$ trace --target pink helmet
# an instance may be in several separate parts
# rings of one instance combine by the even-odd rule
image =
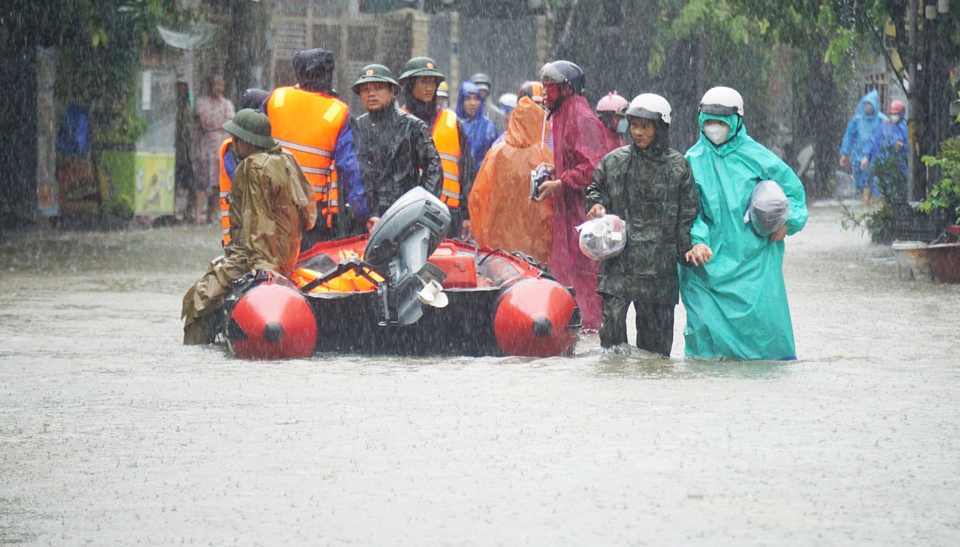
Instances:
[[[623,97],[619,95],[614,91],[601,98],[597,104],[596,111],[599,112],[619,112],[620,109],[628,104],[628,101]]]
[[[890,103],[886,114],[897,114],[902,113],[905,109],[904,103],[900,101],[895,100]]]

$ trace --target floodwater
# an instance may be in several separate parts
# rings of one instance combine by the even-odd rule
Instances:
[[[218,250],[216,228],[176,228],[118,233],[39,232],[9,235],[0,245],[0,543],[46,544],[363,545],[742,545],[960,545],[960,287],[898,279],[889,248],[870,245],[865,235],[841,230],[836,206],[814,207],[806,231],[789,239],[785,269],[800,358],[797,362],[709,363],[682,360],[681,306],[672,360],[649,359],[638,353],[606,354],[588,337],[570,358],[405,359],[326,355],[289,362],[240,362],[220,347],[181,347],[180,297]]]

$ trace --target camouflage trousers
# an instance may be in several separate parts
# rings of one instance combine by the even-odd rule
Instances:
[[[184,320],[184,345],[212,344],[221,327],[220,314],[217,313],[224,304],[226,296],[230,289],[231,282],[243,276],[249,270],[239,261],[219,257],[210,263],[206,274],[190,288],[183,298],[181,315]]]
[[[637,348],[669,357],[673,342],[675,304],[659,304],[640,301],[632,301],[636,312]],[[610,347],[628,343],[626,320],[631,300],[602,293],[602,316],[603,322],[599,332],[602,347]]]

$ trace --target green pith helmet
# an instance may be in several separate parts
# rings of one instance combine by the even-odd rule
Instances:
[[[426,57],[415,57],[407,62],[404,68],[404,71],[400,78],[401,83],[409,78],[415,77],[430,76],[438,78],[438,84],[446,79],[444,75],[437,70],[437,64],[433,59]]]
[[[382,82],[392,84],[395,93],[399,92],[400,86],[394,79],[391,70],[384,65],[376,64],[371,64],[364,67],[361,71],[359,78],[353,86],[352,89],[355,94],[359,94],[359,85],[369,82]]]
[[[271,149],[279,145],[271,135],[271,123],[268,117],[261,112],[251,109],[242,109],[235,115],[233,119],[223,124],[222,128],[230,134],[257,147]]]

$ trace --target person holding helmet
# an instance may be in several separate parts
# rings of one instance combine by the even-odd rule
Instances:
[[[861,161],[861,170],[868,172],[878,159],[883,159],[892,154],[896,158],[899,172],[905,176],[907,171],[907,162],[906,153],[908,141],[908,130],[906,121],[904,117],[905,105],[900,101],[893,100],[887,110],[887,119],[875,130],[863,152],[863,157]],[[875,195],[879,195],[879,189],[874,177],[870,184],[870,189]]]
[[[442,81],[437,87],[436,93],[437,99],[437,105],[441,108],[448,108],[449,98],[449,86],[446,81]]]
[[[321,219],[304,237],[301,244],[304,251],[313,247],[317,242],[338,239],[341,235],[341,223],[346,219],[340,215],[343,195],[354,214],[361,217],[368,215],[366,198],[363,193],[359,169],[353,148],[353,138],[348,105],[336,97],[332,84],[335,65],[333,52],[320,48],[295,52],[292,61],[298,85],[276,88],[260,108],[272,122],[273,135],[282,147],[296,157],[313,187]]]
[[[454,111],[438,106],[437,102],[438,86],[444,83],[444,76],[436,67],[435,61],[427,57],[416,57],[407,62],[399,80],[402,87],[405,109],[425,123],[430,130],[432,139],[440,156],[443,177],[440,198],[451,211],[451,232],[454,237],[466,238],[469,234],[470,224],[467,201],[474,179],[475,171],[466,130]]]
[[[638,348],[669,357],[673,342],[675,308],[679,300],[679,281],[677,264],[692,247],[690,231],[699,209],[698,193],[689,164],[683,155],[668,146],[672,107],[664,97],[650,93],[637,96],[622,111],[628,121],[632,143],[615,150],[602,159],[595,170],[586,194],[587,216],[592,219],[608,214],[618,215],[627,226],[626,244],[621,254],[600,262],[598,292],[602,297],[603,324],[600,328],[601,346],[606,347],[628,343],[626,324],[627,311],[632,301],[635,310]]]
[[[486,73],[477,73],[469,78],[469,81],[476,85],[480,90],[480,97],[486,106],[484,114],[494,125],[498,136],[506,130],[507,124],[506,111],[502,109],[492,101],[487,101],[492,91],[492,80]]]
[[[584,330],[590,332],[598,330],[601,324],[601,300],[597,292],[597,262],[582,254],[579,247],[579,235],[576,228],[586,220],[584,206],[586,189],[591,183],[594,169],[601,159],[616,147],[609,143],[606,130],[582,95],[585,83],[585,75],[579,66],[568,61],[560,60],[545,64],[541,71],[545,104],[550,113],[552,124],[555,163],[543,165],[552,178],[541,185],[538,201],[543,201],[553,197],[553,233],[550,268],[559,282],[575,289],[577,303],[581,311]]]
[[[624,138],[628,133],[628,122],[620,111],[628,105],[628,101],[614,91],[601,98],[597,104],[596,111],[598,117],[610,134],[610,138],[620,142],[621,147],[625,142]]]
[[[770,360],[795,359],[796,354],[793,331],[782,270],[785,236],[795,234],[803,228],[808,217],[803,186],[796,174],[774,154],[748,136],[743,121],[743,101],[738,91],[725,87],[716,87],[706,92],[701,101],[699,119],[701,134],[699,141],[687,153],[700,198],[700,212],[691,230],[693,248],[684,256],[689,264],[680,267],[680,293],[688,316],[684,332],[686,357],[705,359]],[[752,193],[758,182],[775,180],[787,198],[791,211],[784,225],[767,237],[760,237],[744,219],[751,204]]]
[[[213,342],[222,325],[222,315],[215,313],[222,306],[233,282],[247,273],[262,269],[286,275],[294,268],[299,252],[302,234],[313,226],[317,218],[317,206],[311,185],[294,156],[282,149],[271,135],[271,124],[267,116],[253,109],[243,109],[221,127],[233,137],[232,146],[239,162],[233,174],[230,208],[230,240],[224,250],[224,255],[213,261],[205,275],[189,289],[182,301],[182,317],[184,321],[184,344],[204,344]]]
[[[418,185],[436,195],[440,195],[442,175],[440,159],[425,123],[409,113],[401,112],[396,106],[394,97],[401,90],[388,67],[373,63],[363,68],[358,79],[352,88],[368,112],[353,121],[354,148],[360,165],[364,189],[369,201],[371,216],[366,221],[366,229],[371,231],[382,214],[403,194]]]

